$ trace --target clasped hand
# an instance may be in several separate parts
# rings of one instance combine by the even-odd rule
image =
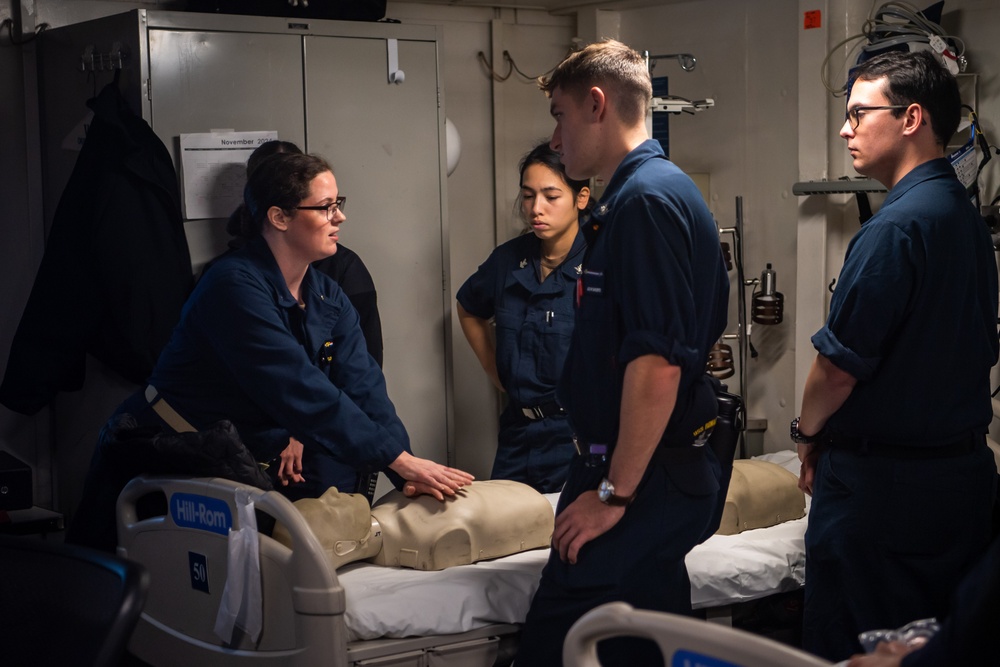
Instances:
[[[621,520],[625,512],[625,507],[610,506],[600,501],[596,491],[591,490],[583,493],[556,516],[552,542],[552,547],[558,551],[562,561],[572,564],[576,564],[580,549],[587,543],[608,531]]]

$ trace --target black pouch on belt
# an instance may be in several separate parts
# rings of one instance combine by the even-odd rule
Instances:
[[[731,470],[741,432],[743,428],[744,412],[743,400],[739,395],[731,394],[719,387],[716,391],[716,398],[718,406],[718,415],[716,424],[707,442],[721,465],[726,466],[727,462]]]
[[[741,396],[729,393],[720,384],[714,389],[718,406],[718,415],[716,424],[706,444],[711,448],[721,467],[720,486],[712,519],[702,540],[706,539],[716,532],[720,525],[733,469],[733,463],[737,446],[743,426],[744,414],[744,404]]]

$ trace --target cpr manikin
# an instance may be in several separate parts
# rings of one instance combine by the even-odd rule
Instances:
[[[798,480],[795,475],[779,465],[770,462],[757,460],[735,460],[734,466],[721,521],[717,534],[730,535],[753,529],[767,527],[791,520],[800,518],[805,515],[805,496],[798,488]]]
[[[351,562],[371,557],[379,551],[382,543],[377,521],[372,517],[367,499],[363,495],[340,493],[335,487],[331,487],[318,498],[304,498],[293,503],[303,516],[322,546],[328,561],[334,569]],[[281,523],[277,523],[271,537],[291,549],[292,541],[287,530]]]
[[[475,481],[441,503],[430,496],[408,497],[396,490],[381,498],[370,511],[364,497],[357,494],[343,494],[332,488],[316,499],[302,499],[295,503],[327,554],[328,560],[335,569],[350,562],[367,559],[376,564],[426,570],[437,570],[494,558],[549,545],[554,523],[553,507],[547,498],[528,485],[508,480]],[[274,531],[274,539],[290,547],[291,541],[286,529],[279,524]]]

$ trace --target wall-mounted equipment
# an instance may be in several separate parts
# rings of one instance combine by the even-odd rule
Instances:
[[[752,305],[751,318],[753,322],[764,325],[772,325],[781,323],[783,318],[783,308],[784,298],[782,294],[776,291],[776,273],[772,268],[771,263],[767,263],[758,283],[760,290],[755,290],[751,299]]]
[[[691,100],[672,95],[658,95],[655,90],[651,103],[651,111],[678,114],[683,112],[694,113],[714,106],[714,100],[710,98]],[[651,77],[657,61],[665,59],[676,59],[682,70],[689,73],[696,68],[696,58],[691,53],[679,53],[655,55],[650,55],[648,51],[643,52]]]
[[[650,55],[648,51],[644,51],[644,56],[648,64],[648,68],[651,73],[658,60],[669,59],[676,59],[682,70],[690,72],[695,69],[697,62],[693,54],[687,53],[681,53],[654,55]]]
[[[888,191],[880,182],[867,178],[853,179],[845,177],[835,180],[829,180],[798,182],[793,185],[792,191],[795,196],[846,194],[852,194],[856,196],[859,213],[859,220],[862,225],[872,217],[872,210],[868,197],[868,193],[883,193]]]
[[[664,97],[653,97],[651,103],[651,110],[654,112],[663,112],[677,114],[684,112],[687,113],[693,113],[707,109],[714,106],[714,101],[711,97],[699,100],[690,100],[675,96],[666,96]]]
[[[83,72],[106,71],[117,71],[124,68],[129,58],[129,50],[123,46],[121,42],[115,41],[107,52],[98,51],[95,45],[90,44],[85,47],[80,57],[79,70]]]
[[[653,77],[653,70],[658,60],[665,59],[676,59],[684,72],[694,71],[696,64],[696,58],[691,53],[681,53],[652,55],[646,50],[643,54],[652,84],[652,96],[649,112],[646,117],[646,128],[649,136],[659,142],[666,156],[670,158],[669,133],[669,119],[671,115],[686,113],[692,114],[714,106],[714,100],[710,98],[692,100],[670,94],[668,90],[669,77],[665,76]]]
[[[706,368],[706,372],[719,380],[734,376],[737,361],[739,366],[739,393],[746,407],[748,403],[748,359],[758,355],[751,342],[752,323],[767,325],[779,324],[783,318],[784,297],[776,288],[777,275],[771,264],[767,264],[760,278],[745,279],[743,244],[743,199],[739,195],[736,199],[736,226],[719,228],[720,236],[729,235],[732,239],[732,245],[725,241],[720,241],[721,249],[725,258],[727,270],[731,270],[735,264],[737,275],[737,327],[735,332],[726,333],[710,350]],[[750,322],[748,316],[746,293],[746,288],[752,288]],[[745,457],[745,439],[741,433],[740,456]],[[737,341],[735,354],[732,346],[724,341]],[[743,420],[743,428],[745,432],[747,420]]]

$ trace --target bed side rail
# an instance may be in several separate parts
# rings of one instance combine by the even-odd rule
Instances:
[[[285,665],[321,665],[335,667],[346,664],[345,594],[320,545],[294,505],[278,492],[261,490],[224,479],[142,476],[131,481],[118,498],[118,554],[147,566],[151,576],[150,595],[129,649],[151,665],[201,664],[232,665],[264,662]],[[263,628],[256,642],[239,633],[227,644],[214,634],[215,623],[228,572],[228,532],[240,528],[235,490],[246,489],[257,510],[262,532],[269,516],[287,526],[293,542],[290,550],[261,532],[259,538],[263,604]]]

